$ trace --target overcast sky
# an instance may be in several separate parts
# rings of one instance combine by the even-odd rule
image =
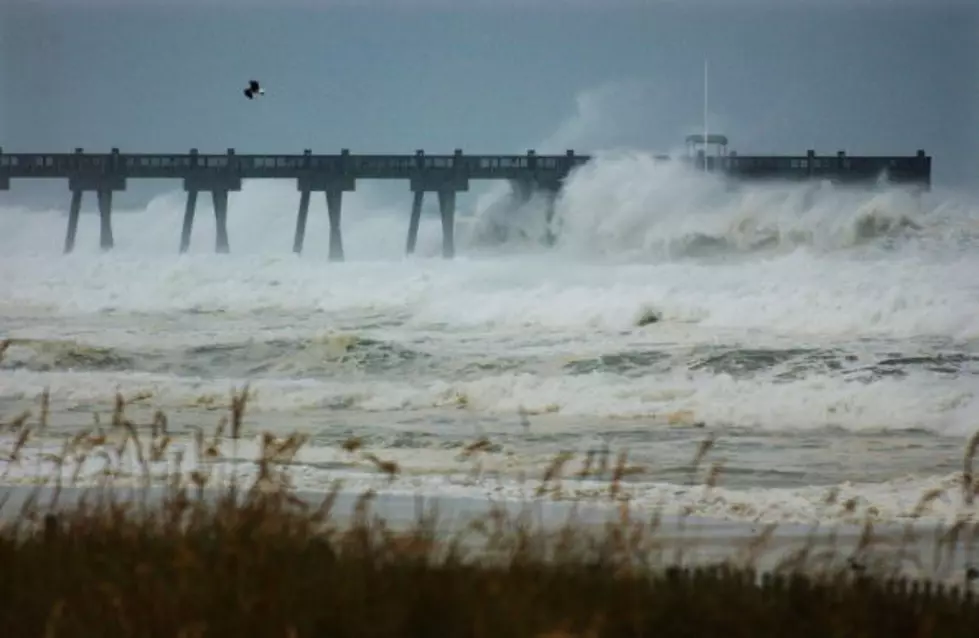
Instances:
[[[596,0],[502,0],[319,2],[151,1],[0,0],[0,143],[7,150],[121,149],[145,152],[183,151],[191,147],[220,152],[233,145],[241,152],[334,152],[345,146],[356,152],[466,151],[503,153],[574,148],[579,152],[624,145],[665,151],[680,145],[685,134],[701,127],[703,57],[710,59],[711,130],[726,133],[741,154],[849,151],[853,154],[910,154],[922,147],[934,156],[935,182],[960,185],[977,182],[979,164],[979,3],[899,0],[860,0],[855,2],[699,0],[693,2]],[[249,103],[240,91],[251,76],[264,82],[266,98]]]

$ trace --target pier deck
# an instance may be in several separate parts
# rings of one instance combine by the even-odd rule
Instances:
[[[424,193],[437,192],[443,233],[442,255],[450,259],[455,253],[454,230],[457,193],[468,191],[470,180],[505,180],[522,199],[541,191],[553,201],[569,174],[592,159],[570,150],[561,155],[538,155],[532,150],[522,155],[465,155],[460,149],[448,155],[430,155],[420,151],[405,155],[354,155],[345,149],[334,155],[313,154],[309,149],[300,154],[237,154],[233,148],[222,154],[203,154],[194,149],[185,154],[152,154],[122,153],[114,147],[109,153],[91,153],[79,148],[72,153],[4,153],[0,148],[0,190],[8,190],[13,179],[66,179],[72,195],[64,247],[66,253],[74,249],[83,192],[96,192],[100,215],[100,246],[107,251],[114,246],[111,221],[113,192],[124,191],[129,179],[180,179],[188,196],[179,245],[181,253],[189,249],[198,194],[208,190],[212,195],[217,225],[216,251],[230,251],[227,229],[228,192],[240,191],[243,179],[295,179],[300,196],[293,250],[302,253],[311,192],[325,192],[330,222],[329,259],[343,260],[341,225],[342,193],[355,190],[357,179],[407,180],[413,196],[406,246],[407,253],[414,252]],[[702,149],[682,159],[705,171],[724,174],[735,180],[795,180],[822,179],[844,183],[865,183],[883,180],[929,188],[931,177],[931,159],[922,149],[912,156],[848,156],[842,151],[830,156],[817,156],[813,150],[798,156],[740,156],[734,153],[708,156]],[[688,143],[707,142],[726,146],[726,137],[710,136],[706,141],[695,135],[688,137]],[[657,156],[657,160],[672,161],[669,156]]]

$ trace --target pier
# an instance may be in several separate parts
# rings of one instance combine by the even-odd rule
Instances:
[[[452,258],[456,252],[454,235],[457,193],[468,191],[471,180],[499,180],[508,182],[519,199],[526,201],[536,193],[545,193],[549,202],[548,217],[553,214],[553,203],[568,175],[592,159],[569,150],[563,155],[537,155],[533,149],[522,155],[468,155],[459,150],[447,155],[429,155],[420,150],[408,155],[358,155],[345,150],[333,155],[314,154],[311,150],[289,155],[237,154],[233,148],[222,154],[204,154],[193,148],[187,154],[144,154],[122,153],[115,147],[108,153],[90,153],[80,148],[68,153],[0,153],[0,190],[8,190],[15,179],[67,179],[71,197],[63,252],[70,253],[74,248],[84,192],[96,192],[100,222],[100,245],[103,250],[113,249],[112,214],[113,193],[125,190],[128,179],[181,180],[187,196],[178,250],[185,253],[190,245],[199,193],[211,193],[216,221],[216,252],[230,252],[227,224],[229,192],[240,191],[244,179],[294,179],[299,195],[293,249],[299,255],[304,249],[309,206],[313,193],[324,193],[329,217],[329,260],[343,261],[342,216],[343,193],[355,191],[357,180],[406,180],[413,195],[407,227],[406,253],[414,253],[425,193],[437,194],[442,232],[442,257]],[[827,180],[840,183],[874,183],[882,180],[928,188],[931,180],[931,159],[922,149],[912,156],[848,156],[843,150],[831,156],[818,156],[811,150],[801,156],[742,156],[727,152],[727,139],[720,135],[687,137],[688,155],[682,159],[705,171],[722,173],[735,180]],[[657,156],[657,160],[674,161],[670,156]]]

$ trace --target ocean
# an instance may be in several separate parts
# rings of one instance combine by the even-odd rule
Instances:
[[[947,488],[924,516],[948,521],[963,511],[958,486],[965,443],[979,424],[979,201],[938,189],[919,195],[886,186],[848,190],[825,184],[737,184],[631,152],[604,155],[572,177],[556,206],[556,244],[544,247],[541,206],[509,207],[499,186],[461,202],[455,260],[440,259],[441,231],[437,215],[423,216],[416,256],[404,256],[411,194],[393,200],[366,183],[343,200],[344,263],[327,262],[328,223],[322,195],[313,199],[303,256],[291,254],[298,195],[292,183],[249,182],[229,199],[230,255],[215,255],[211,198],[201,197],[190,253],[177,254],[184,198],[179,186],[140,210],[119,210],[113,217],[116,250],[100,253],[94,196],[87,196],[74,254],[62,256],[68,195],[63,210],[30,210],[0,203],[0,337],[14,340],[0,363],[0,419],[8,421],[30,408],[37,416],[41,391],[50,388],[50,424],[33,432],[18,462],[0,461],[3,483],[25,483],[55,470],[49,457],[74,433],[93,426],[93,412],[107,428],[116,391],[135,399],[126,412],[144,430],[158,408],[168,415],[174,450],[192,446],[195,426],[210,432],[226,412],[230,391],[250,383],[251,397],[239,446],[222,443],[222,454],[255,459],[260,433],[306,432],[310,439],[294,460],[293,480],[300,490],[326,490],[339,478],[351,489],[518,499],[533,492],[550,461],[563,451],[574,455],[556,498],[607,498],[607,476],[575,478],[589,450],[627,451],[630,467],[624,489],[635,506],[737,521],[900,520],[930,488]],[[400,474],[388,480],[367,457],[341,448],[352,437],[362,437],[365,451],[398,464]],[[690,474],[691,459],[708,436],[716,440],[696,475]],[[80,480],[97,481],[105,461],[87,459]],[[713,463],[720,463],[716,486],[708,490],[701,483]],[[118,480],[139,476],[131,461],[116,467]],[[10,450],[15,434],[1,433],[0,450]],[[478,455],[463,452],[481,438],[488,441]]]

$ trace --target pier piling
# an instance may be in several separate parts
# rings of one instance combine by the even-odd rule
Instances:
[[[301,254],[303,249],[311,192],[304,188],[301,192],[294,239],[293,253]]]
[[[554,221],[558,196],[560,189],[560,183],[546,183],[540,185],[540,189],[543,200],[545,211],[545,228],[543,240],[546,246],[553,246],[557,239],[557,226]]]
[[[214,189],[212,193],[216,225],[216,242],[215,249],[218,254],[226,254],[230,252],[227,224],[228,190],[220,189]]]
[[[443,190],[438,192],[443,235],[442,254],[443,258],[448,259],[452,259],[455,253],[454,238],[454,221],[456,205],[456,192],[452,190]]]
[[[69,213],[64,249],[65,254],[73,252],[77,234],[83,190],[72,190],[72,195]]]
[[[186,253],[189,249],[194,221],[198,194],[198,190],[188,190],[181,232],[180,249],[180,253]]]
[[[406,255],[412,255],[415,251],[420,222],[421,213],[424,195],[424,191],[415,191],[413,194],[413,199],[408,231],[406,247]]]
[[[342,197],[343,191],[338,188],[330,188],[325,190],[328,210],[330,230],[329,253],[328,257],[329,261],[344,261],[344,255],[341,226]]]
[[[112,229],[112,204],[113,194],[111,190],[105,189],[98,189],[97,196],[100,219],[100,248],[104,251],[111,250],[114,246],[114,239]]]

